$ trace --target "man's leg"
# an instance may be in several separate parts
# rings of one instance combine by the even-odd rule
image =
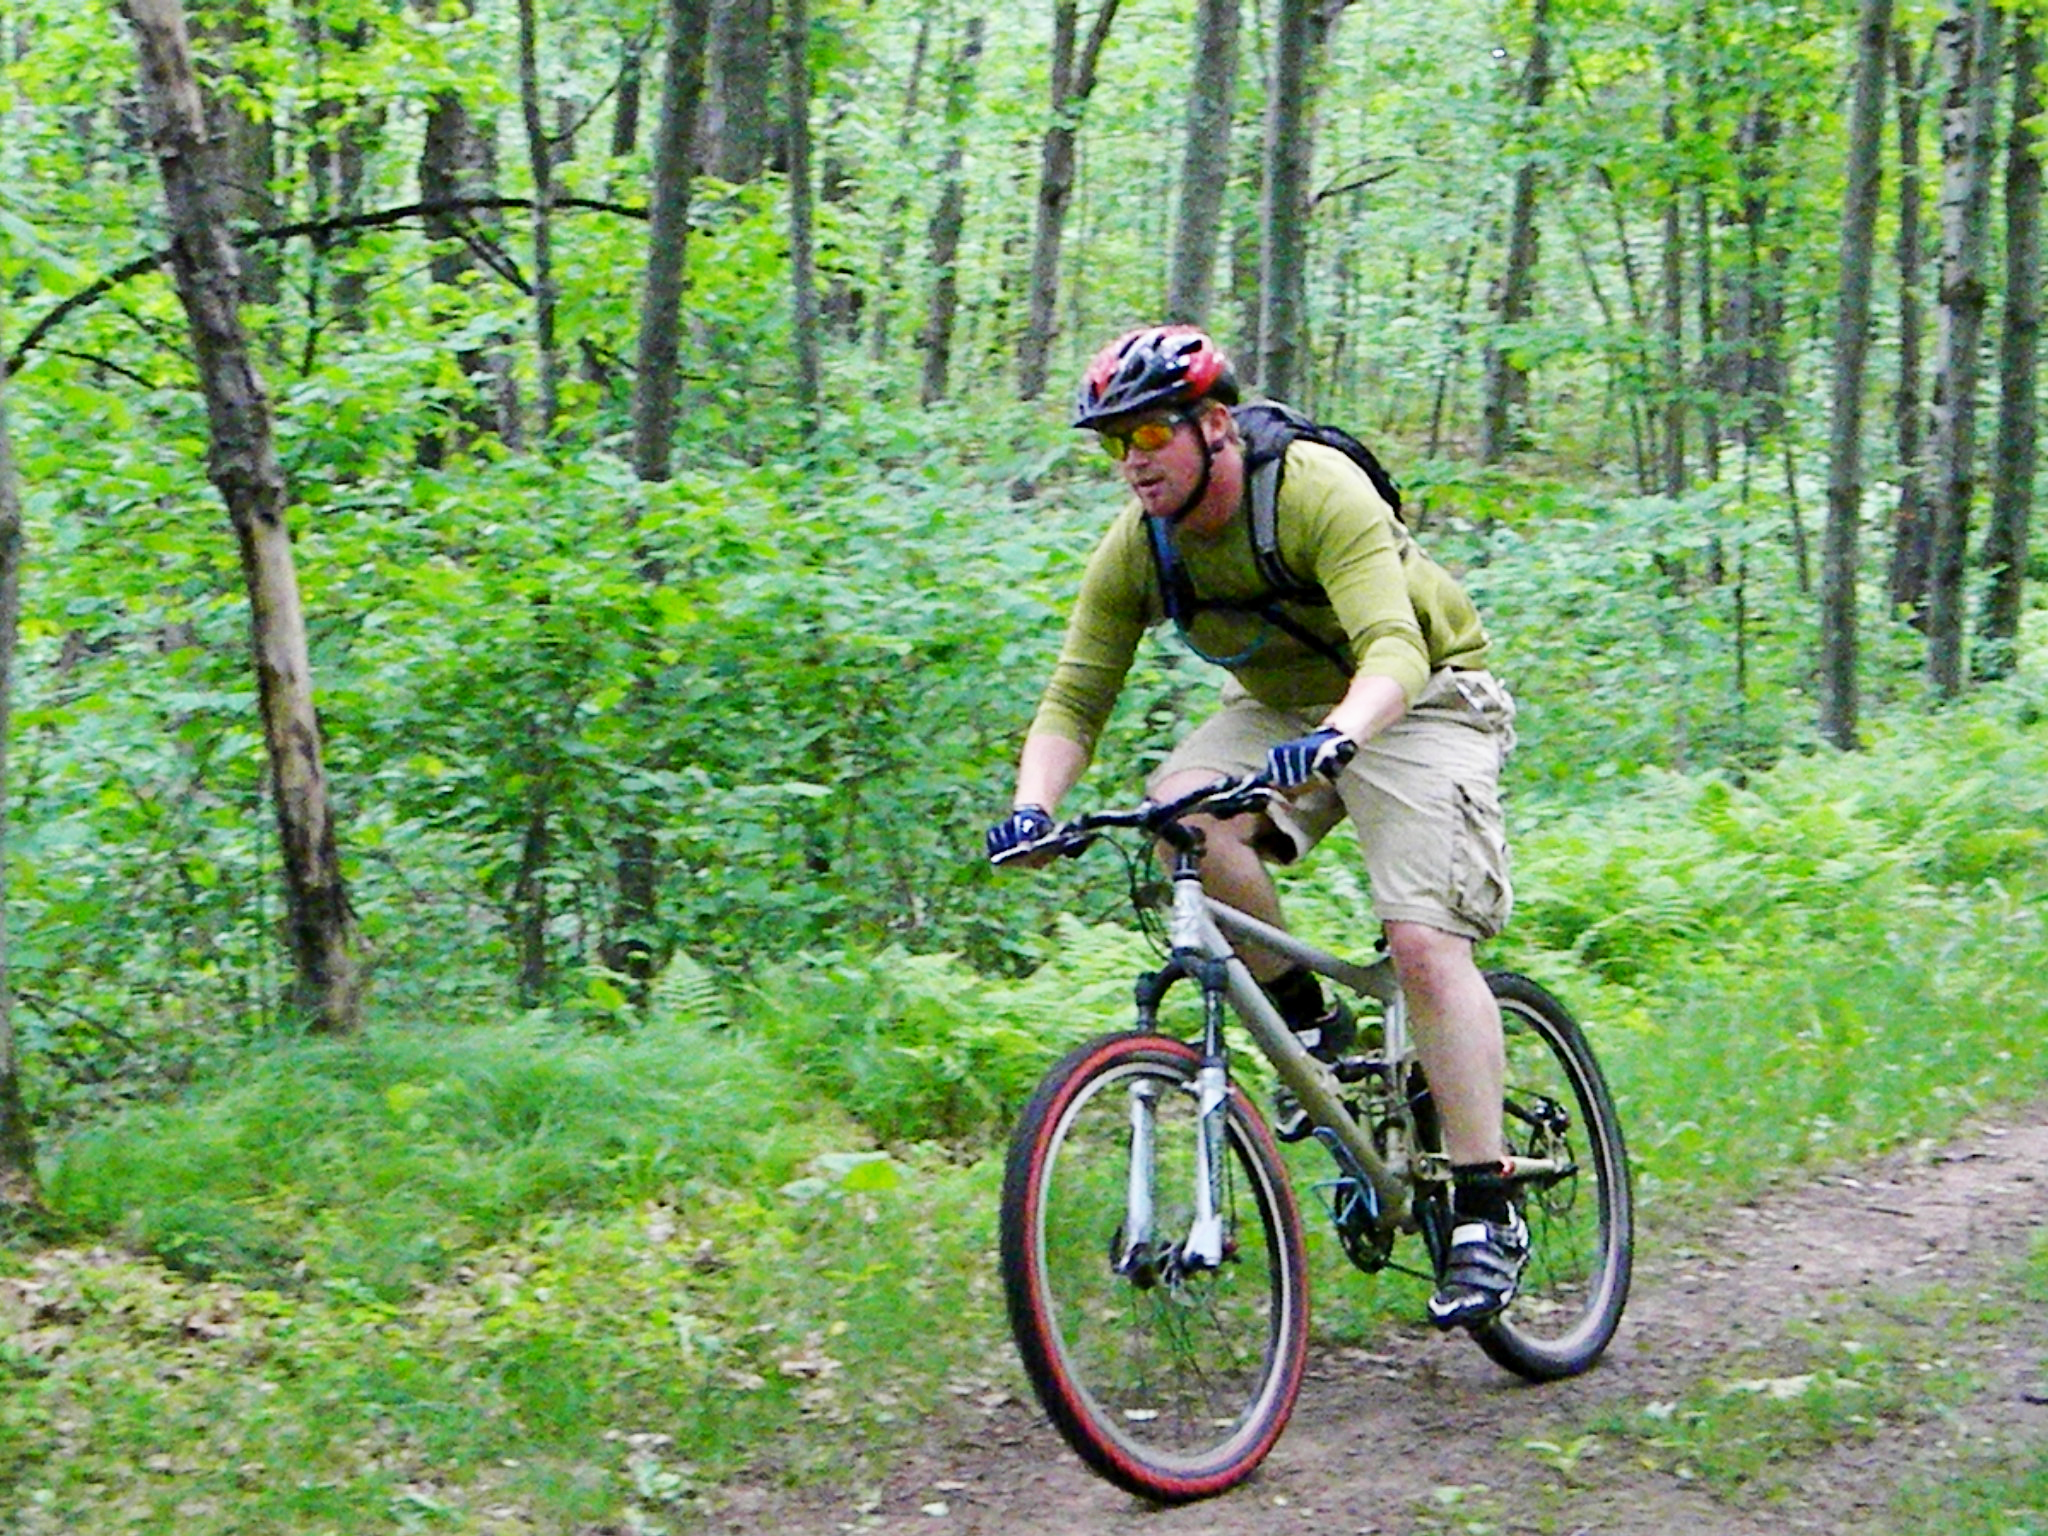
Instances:
[[[1419,923],[1394,921],[1383,925],[1408,1008],[1416,1046],[1444,1130],[1445,1150],[1454,1165],[1498,1164],[1504,1156],[1501,1123],[1505,1064],[1500,1015],[1497,1004],[1476,964],[1472,940]]]

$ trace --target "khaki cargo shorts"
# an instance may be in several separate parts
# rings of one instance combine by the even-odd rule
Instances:
[[[1406,920],[1479,941],[1501,932],[1513,906],[1504,823],[1498,789],[1500,769],[1514,741],[1515,702],[1490,672],[1443,670],[1433,674],[1405,716],[1363,746],[1335,785],[1319,782],[1272,808],[1254,843],[1263,857],[1288,864],[1304,855],[1348,815],[1364,856],[1375,915],[1383,922]],[[1175,773],[1200,770],[1224,777],[1260,772],[1270,746],[1316,729],[1326,711],[1290,711],[1252,700],[1233,679],[1225,683],[1220,710],[1183,740],[1152,775],[1152,786]]]

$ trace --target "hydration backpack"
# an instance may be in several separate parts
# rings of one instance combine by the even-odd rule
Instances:
[[[1342,429],[1314,421],[1294,408],[1278,402],[1258,401],[1232,410],[1243,440],[1249,503],[1249,531],[1255,564],[1268,589],[1256,599],[1225,601],[1199,598],[1181,559],[1170,528],[1163,519],[1145,519],[1165,613],[1198,656],[1227,667],[1248,658],[1263,640],[1235,658],[1212,657],[1193,644],[1187,628],[1201,612],[1252,614],[1327,659],[1349,678],[1355,667],[1346,650],[1319,637],[1283,611],[1282,602],[1328,607],[1328,597],[1318,585],[1302,580],[1287,568],[1279,547],[1277,508],[1287,449],[1302,438],[1339,450],[1362,470],[1399,521],[1402,505],[1398,486],[1370,449]]]

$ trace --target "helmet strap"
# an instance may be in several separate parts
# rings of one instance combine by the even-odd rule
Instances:
[[[1166,520],[1170,527],[1178,528],[1182,523],[1202,502],[1210,485],[1213,463],[1213,452],[1201,427],[1200,417],[1196,416],[1190,420],[1196,427],[1203,460],[1202,470],[1197,482],[1188,497],[1176,511],[1170,514]]]

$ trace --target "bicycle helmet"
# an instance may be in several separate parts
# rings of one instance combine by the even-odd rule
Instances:
[[[1229,360],[1204,331],[1190,325],[1148,326],[1125,334],[1102,349],[1088,366],[1077,394],[1073,427],[1091,429],[1107,419],[1158,406],[1189,405],[1210,397],[1232,406],[1239,400],[1237,379]]]

